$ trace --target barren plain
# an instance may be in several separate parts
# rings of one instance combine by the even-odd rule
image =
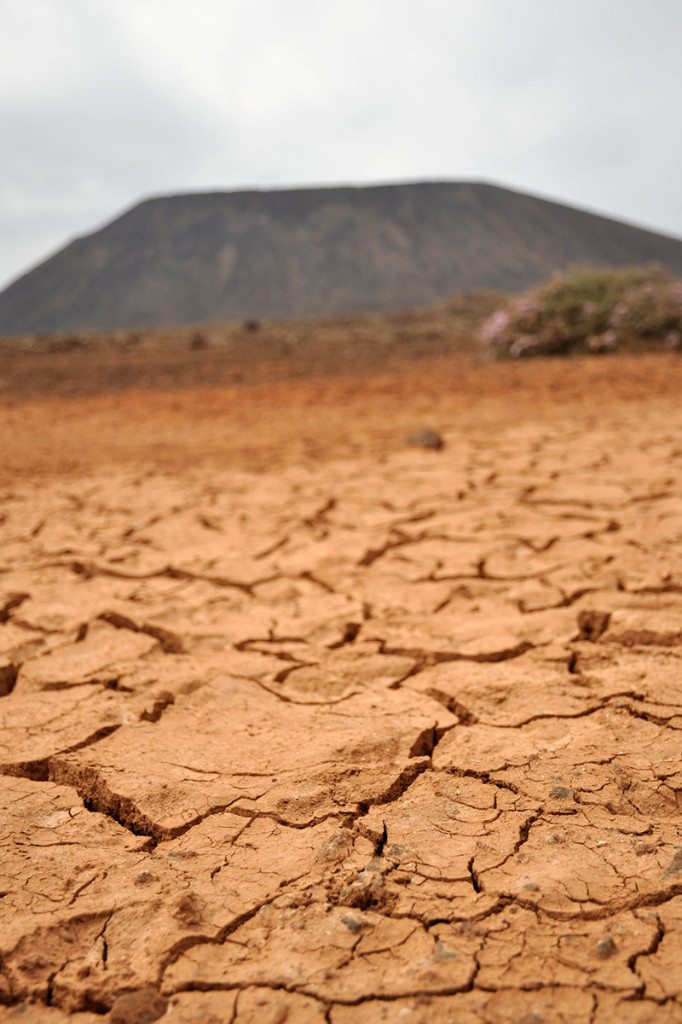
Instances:
[[[641,1024],[682,1021],[682,402],[682,360],[666,355],[484,366],[439,355],[357,376],[345,372],[167,390],[98,388],[68,397],[7,386],[0,416],[0,830],[0,1022],[163,1024],[437,1024]],[[405,434],[426,424],[443,433],[442,452],[405,446]]]

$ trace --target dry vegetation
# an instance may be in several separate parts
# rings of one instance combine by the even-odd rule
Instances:
[[[577,268],[568,273],[557,275],[543,285],[507,302],[484,323],[481,333],[482,344],[494,358],[526,358],[536,356],[565,356],[580,353],[606,354],[617,351],[682,350],[682,282],[657,269],[635,268],[616,270]]]
[[[190,387],[216,387],[233,384],[254,384],[314,376],[367,374],[388,370],[420,358],[467,353],[477,350],[476,335],[484,319],[504,300],[497,293],[479,293],[457,298],[432,309],[321,320],[251,322],[153,330],[34,335],[0,339],[0,393],[7,398],[46,394],[80,395],[134,388],[173,390]]]

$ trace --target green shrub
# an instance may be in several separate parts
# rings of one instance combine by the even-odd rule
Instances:
[[[557,274],[546,283],[510,301],[487,320],[482,328],[481,341],[493,358],[515,358],[544,355],[565,355],[580,352],[604,353],[620,349],[651,347],[682,348],[682,284],[656,268],[630,268],[617,270],[576,268],[564,274]]]

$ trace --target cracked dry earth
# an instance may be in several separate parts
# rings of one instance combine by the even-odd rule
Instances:
[[[104,463],[86,474],[8,482],[2,492],[0,579],[0,1005],[0,1022],[283,1024],[398,1022],[640,1024],[682,1020],[682,547],[680,408],[675,403],[613,400],[600,409],[558,404],[476,428],[442,417],[447,446],[441,453],[395,448],[312,462],[290,460],[257,473],[217,465],[165,472]]]

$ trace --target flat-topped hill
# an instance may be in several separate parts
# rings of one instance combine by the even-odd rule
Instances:
[[[590,213],[488,184],[457,182],[435,182],[394,185],[176,195],[144,201],[101,229],[74,241],[0,293],[0,334],[210,323],[256,317],[301,317],[387,310],[434,303],[458,292],[486,289],[519,291],[574,263],[610,266],[657,263],[676,274],[682,274],[682,241]]]

